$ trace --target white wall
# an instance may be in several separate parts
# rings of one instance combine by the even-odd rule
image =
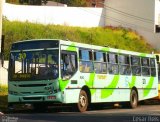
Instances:
[[[4,64],[4,68],[2,67],[0,67],[0,85],[7,85],[8,83],[8,70],[7,72],[8,66],[8,61],[5,61]]]
[[[160,1],[159,0],[155,0],[155,24],[160,26]]]
[[[106,0],[105,4],[106,10],[106,25],[119,26],[121,26],[131,28],[134,30],[135,30],[147,40],[149,44],[160,50],[160,43],[159,45],[160,38],[160,34],[155,34],[154,31],[155,19],[155,15],[156,17],[160,7],[159,2],[160,4],[160,0],[156,0],[156,9],[155,8],[155,0],[115,0]],[[156,10],[156,14],[155,11]]]
[[[30,22],[46,24],[53,24],[58,25],[56,24],[63,25],[74,26],[89,27],[104,26],[105,24],[105,20],[103,14],[105,14],[105,10],[104,12],[103,8],[97,8],[79,7],[67,7],[49,6],[36,6],[18,5],[14,5],[6,3],[4,4],[3,15],[6,16],[9,20],[13,21],[15,20],[22,21],[26,21],[26,20]]]

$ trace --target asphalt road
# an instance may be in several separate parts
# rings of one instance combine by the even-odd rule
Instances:
[[[5,122],[160,122],[160,104],[154,105],[156,104],[151,104],[149,105],[143,105],[137,106],[139,107],[135,109],[131,109],[119,107],[106,107],[99,109],[94,109],[87,111],[83,113],[75,112],[71,112],[72,110],[66,108],[60,109],[58,110],[60,111],[53,111],[52,108],[48,109],[50,110],[43,113],[38,113],[31,110],[25,111],[18,111],[13,113],[7,114],[7,113],[0,117],[0,121]]]

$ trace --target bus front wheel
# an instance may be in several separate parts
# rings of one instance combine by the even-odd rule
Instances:
[[[137,92],[133,89],[130,94],[130,107],[134,109],[135,108],[138,106],[138,96]]]
[[[78,111],[81,112],[85,112],[87,110],[88,106],[88,98],[87,94],[85,90],[81,90],[79,96],[78,105],[77,103]]]

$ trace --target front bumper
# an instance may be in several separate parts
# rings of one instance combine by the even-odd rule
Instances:
[[[48,95],[24,95],[26,96],[16,95],[8,94],[8,103],[25,103],[40,102],[58,102],[63,103],[63,99],[62,94],[61,92],[57,92],[59,93]]]

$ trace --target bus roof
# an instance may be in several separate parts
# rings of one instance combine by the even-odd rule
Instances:
[[[46,41],[58,41],[59,43],[59,44],[68,46],[75,47],[84,48],[94,50],[106,52],[110,52],[117,53],[122,54],[120,53],[124,54],[135,55],[142,57],[150,57],[155,58],[155,55],[154,54],[150,54],[138,52],[125,50],[113,48],[108,47],[104,46],[100,46],[89,44],[82,43],[70,41],[70,40],[53,39],[32,39],[30,40],[26,40],[14,42],[13,44],[19,44],[17,43],[21,44],[19,43],[31,42]]]

